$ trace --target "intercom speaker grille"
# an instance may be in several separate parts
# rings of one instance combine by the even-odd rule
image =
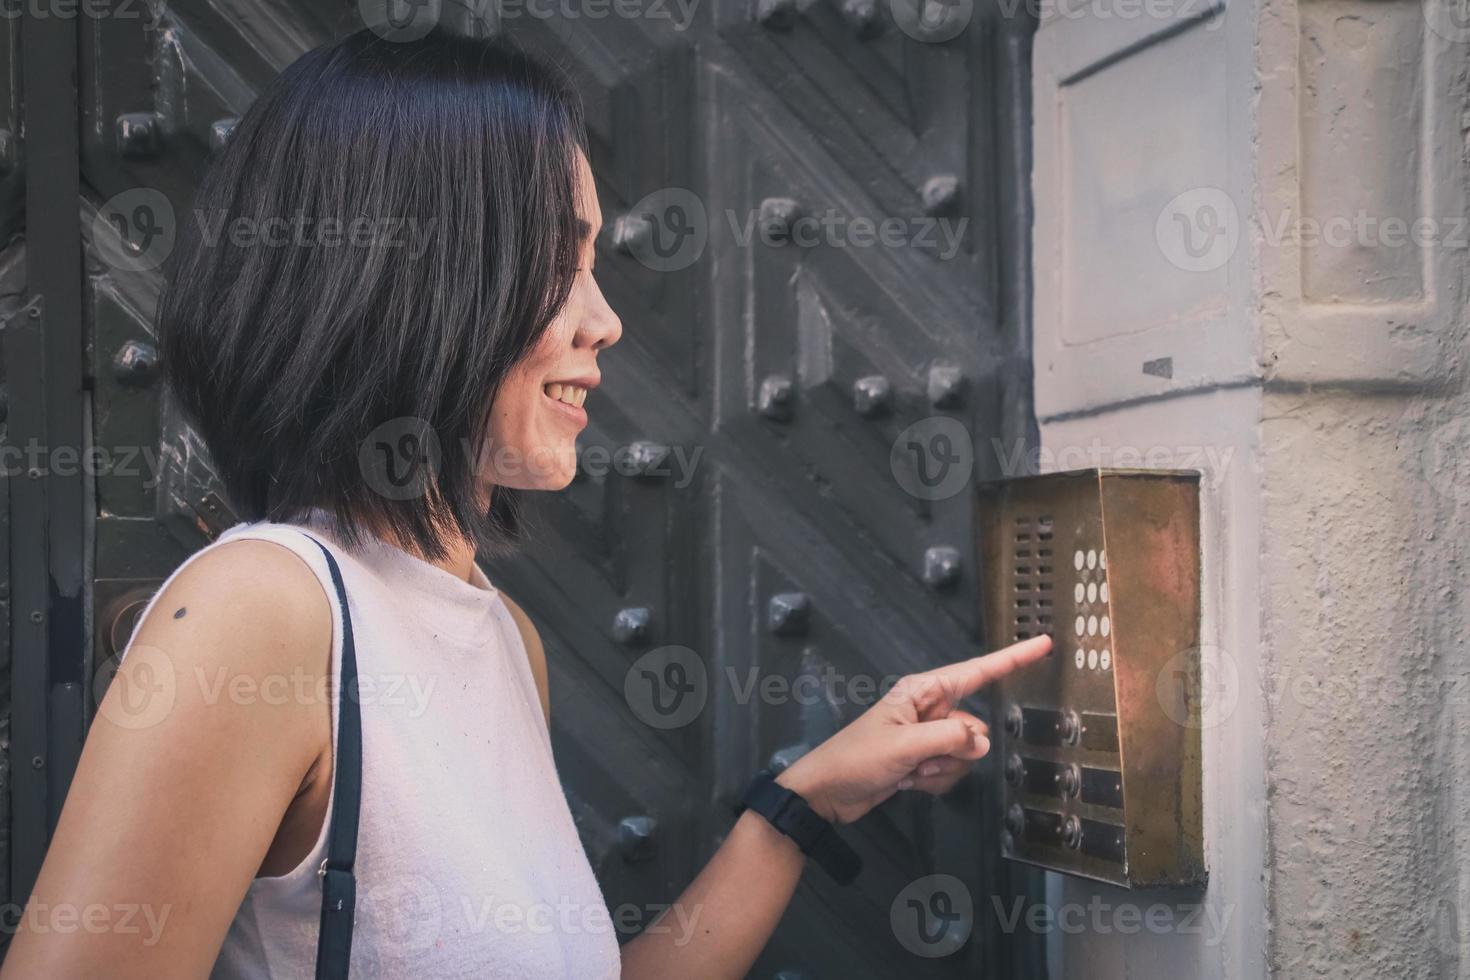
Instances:
[[[1017,515],[1013,531],[1011,596],[1012,600],[1012,636],[1015,641],[1052,633],[1055,619],[1055,582],[1054,573],[1055,537],[1054,520],[1050,514],[1034,516]]]

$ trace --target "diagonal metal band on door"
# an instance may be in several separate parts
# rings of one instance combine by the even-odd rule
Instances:
[[[80,194],[78,112],[76,93],[77,20],[28,4],[20,27],[23,66],[27,303],[3,332],[10,388],[9,442],[22,450],[25,470],[10,481],[10,576],[12,584],[12,731],[10,764],[12,783],[11,895],[22,901],[31,889],[81,751],[84,724],[87,561],[84,467],[70,466],[58,475],[47,463],[57,449],[85,454],[87,400],[83,378],[82,238],[76,209]]]

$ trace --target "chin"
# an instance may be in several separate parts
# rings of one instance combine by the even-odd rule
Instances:
[[[570,468],[564,471],[559,470],[554,472],[538,474],[528,479],[524,473],[515,478],[501,476],[492,478],[490,484],[524,492],[554,492],[564,490],[572,483],[575,476],[575,468]]]
[[[577,472],[576,442],[569,440],[564,441],[559,433],[555,442],[544,438],[516,440],[502,438],[497,444],[501,446],[500,456],[492,459],[486,470],[486,477],[491,484],[528,492],[565,490],[571,483]],[[528,445],[536,448],[528,449],[520,448]]]
[[[552,475],[547,478],[546,485],[540,489],[553,492],[564,490],[571,485],[575,476],[575,469],[569,469],[565,472]]]
[[[552,492],[564,490],[571,484],[576,474],[575,463],[564,466],[560,465],[545,471],[532,474],[523,474],[519,481],[508,481],[508,485],[522,490],[536,492]]]
[[[566,489],[572,482],[577,473],[577,460],[575,443],[568,443],[565,447],[557,452],[551,465],[546,467],[542,473],[537,474],[536,482],[539,489],[547,491],[558,491]]]

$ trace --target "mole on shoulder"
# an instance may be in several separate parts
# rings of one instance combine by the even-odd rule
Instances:
[[[180,607],[174,614],[173,618],[177,620],[183,618],[186,614],[187,610],[186,607]]]

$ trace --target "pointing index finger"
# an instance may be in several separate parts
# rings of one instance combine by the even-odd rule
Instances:
[[[974,693],[984,686],[1038,661],[1051,651],[1053,644],[1050,636],[1042,635],[1013,644],[998,651],[932,670],[928,674],[938,681],[950,699],[957,701]]]

